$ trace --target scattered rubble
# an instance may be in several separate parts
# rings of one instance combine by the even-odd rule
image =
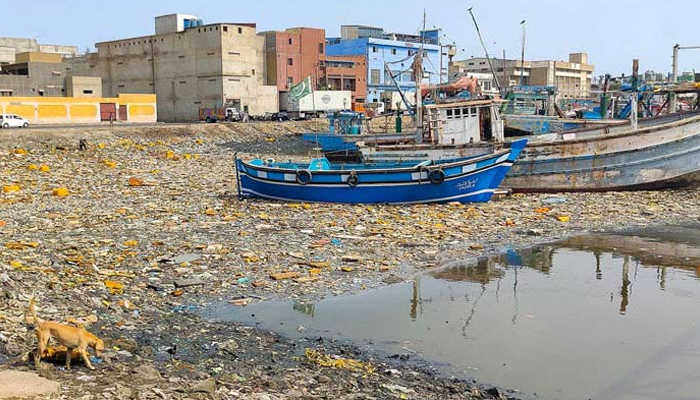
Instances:
[[[297,123],[212,124],[84,129],[0,131],[0,299],[0,368],[34,369],[26,356],[36,344],[24,316],[29,298],[36,294],[39,317],[82,326],[107,340],[107,351],[95,374],[82,368],[78,359],[73,373],[62,370],[61,363],[49,364],[41,374],[61,382],[63,398],[223,398],[268,399],[311,398],[364,398],[459,399],[503,397],[505,392],[475,389],[471,383],[440,378],[405,359],[371,360],[371,355],[322,340],[298,343],[250,328],[203,320],[191,313],[215,299],[241,306],[268,299],[313,300],[328,296],[353,293],[402,281],[450,260],[472,258],[510,246],[517,247],[560,238],[577,232],[664,223],[697,221],[700,216],[700,190],[552,195],[513,195],[492,203],[397,206],[370,205],[290,204],[236,198],[236,176],[233,166],[234,151],[241,157],[287,158],[307,156],[311,148],[294,134],[315,129],[314,122]],[[85,151],[78,151],[77,143],[82,137],[90,137]],[[363,368],[338,368],[356,362]]]

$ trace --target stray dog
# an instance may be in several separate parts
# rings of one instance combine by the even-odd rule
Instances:
[[[29,312],[37,327],[36,332],[38,343],[38,349],[34,354],[34,362],[37,369],[40,367],[41,359],[47,347],[47,345],[51,337],[55,338],[59,343],[67,348],[66,354],[70,355],[75,348],[89,369],[95,370],[95,368],[91,363],[88,356],[87,348],[92,347],[95,351],[97,357],[101,357],[105,347],[104,342],[83,328],[70,327],[56,322],[42,321],[37,318],[34,305],[34,296],[29,302]],[[66,356],[66,368],[70,371],[71,356]]]

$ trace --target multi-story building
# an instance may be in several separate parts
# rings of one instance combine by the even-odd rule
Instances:
[[[419,35],[393,34],[387,33],[381,28],[358,25],[346,25],[341,27],[341,38],[327,38],[327,56],[361,56],[367,58],[367,73],[366,77],[367,91],[366,103],[373,103],[390,100],[392,93],[398,91],[396,85],[406,92],[415,92],[416,86],[412,71],[413,57],[422,46],[425,54],[423,65],[423,84],[436,84],[447,81],[448,52],[445,51],[446,46],[441,46],[439,39],[439,30],[425,31]],[[395,86],[384,65],[388,66],[396,82]]]
[[[348,90],[352,92],[352,101],[355,103],[365,104],[367,93],[367,58],[364,56],[327,56],[324,65],[321,86],[330,90]]]
[[[113,98],[102,97],[102,82],[100,77],[71,75],[66,73],[70,68],[65,66],[61,54],[34,52],[16,53],[15,63],[4,65],[0,75],[0,114],[17,114],[27,119],[33,124],[58,123],[98,123],[102,121],[141,122],[155,122],[157,117],[156,108],[156,95],[144,95],[122,94]]]
[[[280,92],[288,91],[291,86],[310,76],[314,86],[318,86],[322,72],[322,62],[325,58],[325,30],[321,29],[299,27],[290,29],[282,32],[278,31],[263,32],[258,35],[265,37],[265,56],[267,80],[269,84],[275,84]]]
[[[91,77],[73,76],[66,74],[61,54],[54,53],[27,52],[15,54],[15,63],[4,65],[0,73],[0,96],[7,97],[101,97],[101,82],[99,77]]]
[[[561,98],[585,98],[590,96],[594,66],[588,63],[588,53],[570,53],[568,61],[555,61],[551,60],[533,61],[525,61],[523,65],[520,60],[492,58],[491,62],[496,73],[496,78],[501,88],[520,84],[544,86],[556,86]],[[450,66],[450,74],[466,74],[473,72],[490,73],[491,69],[487,58],[472,58],[465,60],[453,62]]]
[[[36,39],[26,38],[18,38],[0,37],[0,66],[9,64],[13,64],[17,62],[16,57],[17,53],[26,53],[30,52],[37,53],[44,53],[57,54],[61,56],[73,56],[77,54],[78,50],[77,46],[53,45],[39,44]]]
[[[102,77],[104,95],[114,97],[121,93],[152,93],[157,95],[158,115],[161,121],[185,121],[198,119],[199,108],[228,105],[253,114],[278,111],[278,95],[276,86],[266,85],[265,73],[264,38],[256,34],[256,24],[242,23],[218,23],[205,25],[196,16],[177,14],[156,17],[156,31],[154,35],[97,43],[97,53],[70,60],[67,67],[73,72]]]
[[[530,85],[530,79],[531,61],[525,61],[524,68],[521,68],[521,60],[492,58],[491,63],[496,73],[495,79],[500,87],[506,87],[521,84],[521,70],[522,72],[522,85]],[[472,73],[486,73],[493,74],[487,58],[473,58],[452,62],[449,67],[450,76],[466,75]]]
[[[269,84],[275,84],[281,93],[289,91],[290,87],[306,78],[310,77],[315,88],[319,90],[327,89],[332,90],[351,90],[354,102],[364,103],[366,96],[366,58],[362,56],[326,56],[326,47],[325,30],[321,29],[300,27],[288,29],[282,32],[277,31],[263,32],[259,34],[265,38],[265,53],[266,75]]]

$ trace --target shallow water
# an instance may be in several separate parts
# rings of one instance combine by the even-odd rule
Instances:
[[[361,344],[366,343],[383,352],[418,355],[439,365],[445,373],[520,391],[525,398],[568,399],[700,399],[700,230],[696,227],[670,227],[644,230],[622,235],[588,235],[519,252],[509,251],[499,257],[481,260],[475,264],[454,265],[411,282],[347,297],[333,298],[310,304],[266,301],[241,308],[220,303],[205,312],[209,317],[253,324],[291,337],[320,336],[344,339]],[[302,333],[296,332],[300,324],[306,329]]]

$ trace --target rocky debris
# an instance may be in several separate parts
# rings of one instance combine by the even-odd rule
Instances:
[[[29,363],[20,359],[35,347],[35,338],[27,330],[25,315],[29,298],[36,294],[39,317],[85,328],[107,340],[105,359],[92,358],[99,371],[90,373],[80,364],[67,374],[60,364],[45,363],[49,375],[63,384],[66,398],[122,398],[132,391],[145,398],[265,398],[288,398],[290,392],[306,398],[397,398],[454,399],[489,397],[484,391],[472,392],[473,384],[438,378],[428,369],[420,369],[406,356],[375,362],[378,371],[393,371],[363,375],[304,361],[306,348],[366,363],[370,355],[326,341],[295,342],[249,328],[201,320],[191,314],[211,301],[226,301],[241,306],[267,299],[311,301],[328,296],[350,294],[403,281],[448,262],[471,259],[509,247],[522,247],[586,231],[700,220],[700,189],[646,192],[512,195],[488,204],[452,204],[399,206],[284,203],[236,199],[236,175],[232,166],[234,149],[240,157],[284,158],[310,156],[296,134],[313,130],[315,123],[206,124],[52,130],[0,131],[0,328],[0,362],[24,369]],[[212,378],[217,381],[214,393],[192,393],[191,388]],[[84,152],[75,147],[80,138],[89,138]]]
[[[133,372],[135,379],[138,380],[149,382],[162,380],[162,376],[158,370],[152,366],[144,364],[134,369]]]
[[[191,391],[194,393],[206,393],[211,394],[215,393],[217,389],[217,385],[216,380],[212,378],[207,379],[202,381],[198,383],[193,386]]]
[[[57,394],[60,388],[60,383],[43,378],[35,373],[11,370],[0,371],[0,399],[20,399],[38,396],[45,396]]]

